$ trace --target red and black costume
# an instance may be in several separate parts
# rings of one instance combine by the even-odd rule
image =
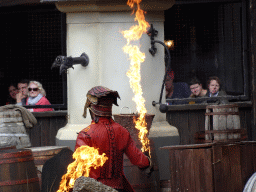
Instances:
[[[105,153],[108,158],[109,158],[102,167],[96,169],[92,169],[90,173],[90,177],[96,179],[104,184],[116,189],[120,189],[127,188],[127,181],[124,175],[123,168],[123,154],[125,153],[130,160],[132,164],[137,165],[141,168],[145,168],[149,166],[149,160],[136,146],[128,131],[110,118],[100,117],[98,123],[92,122],[92,124],[80,132],[77,138],[76,143],[75,149],[83,145],[88,145],[91,147],[98,148],[100,154]]]
[[[129,192],[133,192],[133,190],[129,183],[125,177],[123,169],[123,154],[126,154],[130,160],[132,164],[136,165],[140,168],[146,168],[150,166],[150,162],[147,156],[145,155],[137,148],[135,143],[131,137],[129,132],[123,127],[112,119],[111,116],[112,103],[116,103],[115,100],[119,96],[117,92],[112,92],[109,89],[103,87],[106,93],[106,89],[110,92],[105,96],[96,98],[97,102],[95,105],[91,103],[90,98],[92,96],[89,96],[85,106],[85,111],[84,116],[86,116],[86,108],[89,107],[91,112],[92,112],[96,115],[91,124],[80,132],[77,137],[75,149],[83,145],[87,145],[91,147],[98,148],[100,154],[105,153],[108,159],[102,167],[95,169],[91,169],[90,173],[90,177],[96,179],[104,184],[116,189],[123,189]],[[113,98],[109,100],[109,93],[112,93]],[[89,90],[88,94],[91,92]]]

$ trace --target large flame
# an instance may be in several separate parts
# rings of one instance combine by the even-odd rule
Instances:
[[[98,149],[93,148],[93,147],[86,146],[82,146],[78,148],[77,148],[72,157],[76,160],[74,162],[68,165],[66,174],[62,176],[62,180],[61,180],[59,188],[57,192],[67,192],[71,189],[73,188],[76,179],[82,176],[89,177],[89,175],[91,168],[95,169],[101,166],[105,163],[108,158],[104,152],[101,156],[99,153]]]
[[[141,78],[140,71],[141,67],[141,63],[145,61],[145,53],[141,52],[138,46],[130,44],[132,42],[140,39],[143,33],[146,33],[149,26],[149,23],[145,21],[144,11],[140,9],[140,4],[141,0],[128,0],[127,4],[132,8],[134,8],[136,3],[137,9],[135,15],[135,20],[139,24],[133,26],[128,30],[122,32],[123,36],[127,39],[127,44],[123,48],[124,52],[128,54],[131,61],[131,65],[129,71],[126,73],[130,80],[130,85],[135,95],[133,98],[136,104],[137,111],[139,114],[138,120],[135,120],[135,128],[139,130],[139,134],[138,137],[142,144],[142,149],[141,147],[142,152],[148,151],[149,155],[150,155],[149,139],[147,137],[148,132],[147,129],[147,125],[145,117],[147,111],[145,107],[145,100],[142,95],[143,94],[141,84],[140,85]]]

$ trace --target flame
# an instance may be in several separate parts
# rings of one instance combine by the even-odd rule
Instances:
[[[174,41],[172,40],[166,40],[164,41],[165,45],[169,48],[167,49],[173,49],[174,45]]]
[[[144,11],[140,9],[140,4],[141,0],[128,0],[127,4],[132,8],[134,8],[136,2],[137,9],[135,14],[135,18],[134,20],[138,22],[138,25],[134,25],[128,30],[122,31],[123,36],[127,39],[127,44],[123,47],[123,51],[128,54],[131,61],[130,69],[127,73],[128,78],[129,76],[130,85],[135,95],[133,98],[136,104],[136,108],[140,116],[135,121],[135,128],[139,130],[138,137],[142,144],[142,149],[141,147],[142,152],[148,151],[150,156],[149,138],[148,140],[147,136],[148,132],[147,129],[147,125],[145,117],[147,111],[145,107],[145,100],[142,95],[143,94],[141,84],[140,85],[141,78],[140,71],[141,67],[141,63],[143,63],[145,59],[145,54],[140,51],[139,47],[135,45],[131,45],[131,42],[141,39],[142,34],[147,32],[147,28],[149,27],[149,23],[145,21]]]
[[[82,146],[78,148],[77,148],[72,157],[76,160],[74,162],[68,165],[66,174],[62,176],[62,180],[61,180],[59,188],[57,192],[67,192],[71,189],[73,188],[76,179],[82,176],[89,177],[90,169],[93,168],[95,169],[99,167],[104,165],[104,164],[108,158],[104,152],[102,155],[99,155],[99,150],[92,147],[86,146]]]

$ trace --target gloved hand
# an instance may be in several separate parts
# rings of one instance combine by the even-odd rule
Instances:
[[[150,157],[149,152],[150,151],[145,151],[142,153],[148,157]]]
[[[152,158],[150,158],[147,156],[149,160],[150,166],[149,164],[149,168],[148,166],[144,171],[147,176],[150,177],[152,172],[154,171],[154,165],[151,159]]]
[[[147,156],[148,160],[149,160],[149,164],[151,164],[147,167],[145,168],[141,168],[139,169],[143,171],[142,172],[146,174],[148,178],[149,177],[150,177],[152,172],[154,171],[154,166],[152,161],[150,157]]]

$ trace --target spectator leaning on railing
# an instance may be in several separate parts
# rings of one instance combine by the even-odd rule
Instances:
[[[227,95],[225,91],[221,89],[221,84],[220,80],[217,76],[214,76],[210,77],[207,83],[208,88],[207,95],[207,96],[213,98],[206,101],[207,103],[222,104],[227,104],[228,102],[228,100],[224,98],[219,99],[215,99],[212,97],[216,97],[225,96]]]
[[[9,94],[7,98],[6,105],[11,104],[16,104],[16,95],[18,94],[18,90],[15,85],[16,84],[11,83],[8,88],[8,90]]]
[[[202,84],[199,80],[200,79],[194,78],[189,82],[190,89],[192,93],[190,96],[190,98],[193,98],[206,97],[207,93],[207,90],[205,89],[203,89]],[[189,104],[200,103],[202,102],[200,101],[195,101],[197,102],[192,101],[190,102],[189,103]]]
[[[28,96],[28,88],[29,80],[25,79],[22,80],[17,84],[18,92],[16,95],[16,101],[17,105],[23,106],[26,105],[26,100]]]
[[[46,93],[42,86],[42,84],[37,81],[30,81],[30,82],[28,86],[28,97],[26,101],[26,105],[51,105],[51,104],[46,97]],[[28,109],[32,112],[38,112],[53,111],[53,109],[51,108],[31,108],[33,109]]]

